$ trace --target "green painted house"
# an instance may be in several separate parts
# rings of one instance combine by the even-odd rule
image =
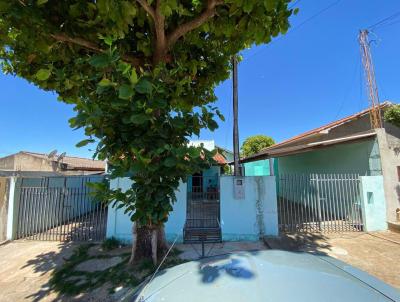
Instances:
[[[384,127],[379,129],[371,129],[369,108],[360,112],[296,136],[267,148],[255,155],[242,159],[242,163],[245,168],[245,174],[250,176],[269,175],[273,172],[275,175],[296,174],[357,174],[361,176],[372,176],[383,175],[386,201],[387,205],[387,221],[396,221],[396,210],[400,208],[400,129],[388,123],[384,123]],[[386,102],[380,105],[382,114],[392,103]],[[272,161],[274,168],[269,169]]]

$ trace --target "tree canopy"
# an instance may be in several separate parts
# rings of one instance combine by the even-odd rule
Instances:
[[[112,178],[129,175],[135,184],[126,192],[116,189],[108,192],[106,200],[119,200],[133,220],[144,226],[159,226],[167,221],[179,182],[187,176],[212,164],[212,154],[201,147],[188,146],[188,138],[199,134],[202,129],[217,129],[217,119],[223,119],[222,115],[212,103],[216,101],[214,86],[229,78],[231,67],[230,58],[253,44],[269,43],[273,37],[286,33],[289,27],[289,17],[296,11],[288,7],[290,0],[126,0],[0,0],[0,58],[3,71],[26,79],[44,90],[57,92],[60,101],[73,104],[76,116],[69,121],[73,128],[83,128],[88,138],[77,145],[82,146],[93,142],[97,145],[95,156],[110,163]]]
[[[385,110],[384,117],[385,122],[388,122],[398,127],[400,127],[400,105],[398,104],[396,104],[389,107],[389,108]]]
[[[275,142],[271,137],[263,135],[255,135],[247,138],[246,139],[243,143],[241,147],[241,154],[243,157],[247,157],[253,155],[274,144],[275,144]]]

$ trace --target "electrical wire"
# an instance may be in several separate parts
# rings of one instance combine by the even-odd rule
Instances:
[[[400,17],[400,11],[399,11],[383,19],[368,27],[369,30],[374,30],[378,28],[383,27],[386,23],[386,26],[388,21],[392,21],[398,17]]]
[[[343,0],[338,0],[320,10],[316,13],[305,20],[296,26],[291,29],[293,30],[289,30],[286,35],[282,35],[275,39],[271,42],[266,45],[267,46],[263,48],[246,58],[246,60],[253,58],[253,57],[267,49],[266,47],[267,47],[278,41],[289,34],[299,29],[306,24],[319,16],[333,7],[340,3]]]
[[[356,81],[358,70],[359,69],[361,68],[361,61],[359,60],[354,60],[354,62],[358,62],[358,63],[354,65],[354,69],[352,75],[351,81],[349,86],[345,93],[341,103],[337,112],[334,119],[332,120],[336,120],[340,114],[344,106],[344,105],[348,98],[353,88]]]

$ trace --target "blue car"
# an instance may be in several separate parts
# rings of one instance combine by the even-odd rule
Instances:
[[[235,253],[188,262],[159,272],[151,282],[141,287],[129,301],[144,302],[274,302],[302,301],[307,302],[342,302],[346,301],[357,302],[400,301],[400,292],[392,287],[366,273],[340,261],[327,256],[318,256],[306,253],[298,253],[275,250],[267,250],[265,251],[243,252]]]

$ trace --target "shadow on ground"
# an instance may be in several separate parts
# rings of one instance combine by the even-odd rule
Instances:
[[[26,261],[25,265],[21,266],[21,270],[28,269],[36,274],[48,277],[42,280],[45,282],[41,284],[40,288],[37,288],[35,292],[25,296],[24,299],[31,301],[72,301],[76,300],[79,301],[87,301],[86,294],[83,294],[78,297],[65,296],[54,291],[53,286],[50,281],[54,272],[62,266],[67,259],[71,257],[75,249],[79,247],[80,243],[70,243],[59,242],[57,245],[56,250],[38,254],[33,258]],[[37,244],[41,242],[33,242]]]
[[[265,237],[264,241],[267,246],[272,249],[277,249],[289,251],[303,251],[318,255],[327,255],[332,248],[329,242],[329,238],[323,234],[317,233],[282,233],[279,237],[275,238],[271,237]]]

